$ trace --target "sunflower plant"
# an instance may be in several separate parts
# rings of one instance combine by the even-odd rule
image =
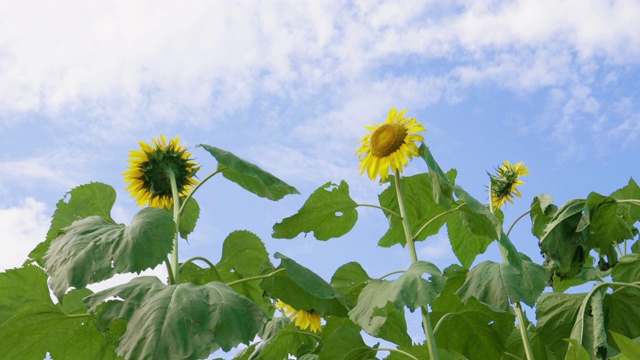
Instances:
[[[282,253],[269,254],[263,241],[249,229],[234,231],[224,240],[217,263],[201,255],[179,262],[180,243],[196,230],[200,212],[197,191],[215,178],[223,178],[260,197],[275,200],[298,193],[296,188],[257,166],[223,149],[202,144],[195,147],[215,158],[218,167],[207,175],[178,136],[167,140],[162,134],[129,153],[129,166],[123,173],[126,189],[140,209],[127,224],[118,224],[110,217],[117,191],[104,183],[88,183],[70,190],[57,204],[46,238],[32,251],[22,267],[0,273],[0,359],[92,359],[201,359],[220,349],[236,359],[390,359],[637,359],[640,352],[640,244],[636,224],[640,219],[640,189],[634,180],[608,196],[592,193],[557,206],[549,195],[534,196],[530,209],[507,228],[504,223],[505,205],[522,197],[523,177],[531,174],[525,163],[505,161],[488,178],[488,203],[477,200],[456,183],[456,170],[443,171],[425,142],[426,128],[405,110],[391,109],[383,122],[370,124],[356,150],[360,173],[382,185],[378,204],[360,204],[351,198],[347,182],[327,182],[312,193],[298,212],[273,225],[273,239],[293,239],[304,233],[324,242],[347,234],[357,222],[359,211],[379,211],[390,225],[376,246],[406,248],[412,265],[386,274],[369,273],[355,261],[338,267],[329,282]],[[459,262],[442,269],[417,255],[415,243],[445,232]],[[528,218],[543,256],[538,262],[518,251],[510,232],[518,222]],[[145,275],[95,293],[87,287],[122,273],[137,273],[158,266],[167,266],[167,280]],[[503,261],[475,261],[496,241]],[[423,335],[410,334],[406,319],[409,315],[421,318]],[[588,293],[567,290],[584,283],[593,285]],[[535,319],[528,319],[521,304],[536,308]],[[404,167],[415,166],[417,175],[403,176]]]

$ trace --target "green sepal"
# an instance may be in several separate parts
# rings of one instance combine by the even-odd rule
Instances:
[[[299,194],[298,190],[257,166],[238,157],[230,152],[209,145],[201,144],[197,147],[202,147],[212,155],[218,162],[218,171],[222,172],[223,176],[229,180],[237,184],[246,190],[258,196],[266,198],[270,200],[277,201],[290,194]]]
[[[61,235],[53,241],[44,259],[50,279],[50,287],[59,299],[69,287],[82,288],[89,284],[107,279],[118,273],[137,273],[162,263],[173,246],[173,237],[175,233],[175,223],[166,210],[155,208],[145,208],[137,213],[129,226],[113,223],[98,216],[91,216],[75,222],[61,231]]]
[[[326,240],[342,236],[351,230],[357,221],[358,215],[356,210],[357,204],[349,195],[349,188],[347,183],[343,180],[339,185],[329,182],[323,185],[313,192],[298,212],[294,215],[284,219],[280,222],[274,225],[272,237],[277,238],[292,239],[301,233],[305,233],[313,232],[315,238],[319,240]]]
[[[75,221],[91,216],[99,216],[107,220],[112,221],[110,213],[116,199],[116,193],[114,188],[109,185],[101,183],[91,183],[72,188],[56,205],[56,209],[51,220],[51,224],[44,241],[38,244],[29,254],[25,264],[35,262],[43,268],[44,262],[43,258],[48,250],[52,241],[57,237],[62,229],[69,226]]]

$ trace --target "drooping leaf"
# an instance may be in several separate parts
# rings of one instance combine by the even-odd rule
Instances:
[[[537,360],[556,360],[556,358],[549,350],[537,333],[537,329],[532,325],[527,326],[527,333],[533,354],[533,358]],[[523,344],[519,328],[514,328],[507,342],[507,348],[505,354],[502,359],[506,360],[512,356],[506,356],[507,353],[522,359],[526,359],[526,353]]]
[[[94,294],[84,299],[91,312],[95,311],[98,305],[110,297],[124,299],[107,314],[111,320],[122,318],[128,320],[127,328],[116,351],[126,359],[159,358],[182,359],[197,359],[204,358],[217,349],[227,351],[240,344],[249,344],[267,321],[267,315],[258,306],[223,283],[213,282],[198,286],[189,283],[176,285],[166,285],[154,277],[139,277],[127,283]]]
[[[617,333],[613,331],[609,331],[615,342],[623,355],[630,359],[640,359],[640,344],[638,344],[631,339],[621,334]]]
[[[507,263],[509,264],[519,271],[524,271],[523,266],[523,262],[520,254],[515,247],[511,241],[503,231],[499,239],[499,243],[502,248],[507,252]]]
[[[570,287],[577,286],[584,284],[588,282],[597,280],[601,277],[605,277],[608,275],[603,272],[597,269],[593,266],[594,261],[592,256],[588,256],[587,259],[577,275],[569,279],[563,279],[557,276],[558,275],[553,275],[551,284],[554,292],[563,292],[570,288]]]
[[[470,222],[468,217],[465,212],[458,211],[447,215],[447,230],[452,249],[462,265],[467,269],[471,266],[477,255],[484,253],[489,245],[494,241],[494,239],[483,235],[478,235],[474,233],[475,226],[473,222]]]
[[[432,318],[436,325],[435,335],[438,346],[464,355],[471,360],[500,359],[506,350],[506,342],[514,327],[515,317],[507,313],[496,312],[474,299],[470,299],[459,312],[442,314],[434,312]]]
[[[306,233],[313,232],[315,238],[319,240],[326,240],[344,235],[351,230],[357,221],[358,215],[356,209],[357,203],[350,198],[348,185],[344,180],[338,185],[328,182],[313,192],[298,213],[281,221],[273,226],[274,232],[272,236],[278,238],[292,239],[301,233]]]
[[[571,339],[574,340],[585,349],[590,358],[597,359],[607,359],[607,348],[603,302],[603,288],[599,288],[591,294],[587,301],[583,301],[579,308],[578,313],[571,332]],[[571,342],[568,349],[567,357],[573,352],[574,342]]]
[[[570,339],[565,339],[570,345],[566,355],[565,360],[590,360],[593,358],[589,354],[585,347],[580,344],[580,342],[575,339],[569,338]]]
[[[540,247],[545,258],[545,263],[550,269],[550,270],[563,279],[574,277],[580,270],[583,265],[589,250],[585,242],[583,233],[579,228],[580,223],[583,218],[583,212],[585,204],[585,199],[573,199],[565,203],[554,215],[550,222],[548,223],[540,240]]]
[[[442,313],[451,312],[456,312],[464,306],[457,292],[460,287],[464,284],[468,270],[465,268],[455,264],[448,266],[444,271],[444,276],[446,280],[443,289],[435,300],[430,304],[433,311],[444,312]]]
[[[558,359],[564,358],[568,347],[568,343],[562,339],[570,338],[573,326],[577,318],[579,308],[586,295],[584,294],[545,293],[541,297],[536,308],[536,315],[538,322],[538,334],[543,342],[547,345],[552,354]]]
[[[456,185],[454,188],[454,193],[459,199],[468,205],[460,209],[465,215],[462,221],[466,221],[470,224],[469,227],[474,230],[475,235],[486,236],[495,239],[500,239],[502,232],[502,225],[500,220],[490,211],[489,207],[481,203],[469,194],[462,188]]]
[[[349,313],[349,318],[370,334],[375,335],[385,323],[386,318],[380,316],[376,309],[384,309],[390,301],[398,310],[407,307],[412,311],[435,300],[438,294],[442,290],[445,280],[435,265],[421,260],[412,265],[404,274],[394,281],[380,280],[371,280],[360,293],[357,304]],[[431,277],[431,282],[421,277],[425,273],[429,273]]]
[[[28,265],[21,268],[11,269],[0,274],[0,314],[0,325],[8,319],[15,315],[22,309],[31,305],[40,304],[51,304],[51,300],[47,283],[47,276],[41,268],[32,265]]]
[[[229,180],[237,184],[246,190],[259,196],[275,201],[282,199],[285,196],[291,194],[299,194],[298,190],[257,166],[240,158],[229,152],[216,147],[203,144],[197,146],[202,147],[212,155],[218,162],[218,170],[222,172],[223,176]]]
[[[331,280],[331,285],[336,289],[341,292],[355,304],[360,293],[367,283],[371,279],[361,265],[355,262],[350,262],[337,269]]]
[[[173,246],[173,238],[175,231],[175,224],[170,214],[165,210],[154,208],[145,208],[136,214],[129,226],[113,224],[98,216],[93,216],[77,221],[62,230],[62,235],[54,240],[44,259],[50,278],[50,286],[59,299],[69,287],[82,288],[89,284],[108,279],[116,273],[138,272],[155,266],[163,262]]]
[[[549,273],[542,267],[529,261],[523,261],[523,270],[519,271],[509,263],[497,263],[490,261],[486,261],[472,268],[466,276],[466,281],[457,292],[464,303],[472,297],[498,311],[510,311],[510,303],[521,302],[533,307],[544,289],[549,278]]]
[[[43,258],[50,246],[52,240],[58,237],[60,230],[70,225],[75,221],[91,216],[99,216],[106,220],[111,220],[110,213],[116,198],[116,193],[112,186],[101,183],[89,183],[75,188],[68,192],[56,205],[56,209],[51,220],[51,225],[47,233],[45,240],[36,246],[29,254],[29,258],[25,263],[37,262],[39,266],[44,266]]]
[[[606,255],[609,266],[613,266],[617,261],[617,253],[613,245],[627,239],[632,239],[634,236],[632,229],[622,216],[618,216],[618,205],[615,199],[592,192],[588,197],[585,205],[590,220],[589,235],[587,238],[587,244],[589,248],[596,248],[601,255]]]
[[[396,344],[404,346],[409,346],[413,343],[407,332],[407,326],[404,308],[399,309],[390,302],[388,302],[384,308],[377,308],[374,310],[372,315],[375,320],[373,321],[379,320],[384,322],[379,326],[379,330],[375,335],[375,336]]]
[[[312,336],[305,332],[301,332],[293,323],[288,323],[265,342],[259,355],[253,359],[259,360],[282,359],[288,359],[290,354],[297,358],[314,350],[317,345],[317,340]]]
[[[182,238],[187,239],[189,234],[191,234],[195,229],[196,224],[199,217],[200,212],[200,208],[198,202],[193,198],[189,198],[188,202],[184,206],[183,201],[186,199],[182,196],[180,200],[181,207],[184,207],[184,209],[180,216],[179,223],[179,233]],[[173,215],[173,207],[168,211]]]
[[[446,210],[451,208],[452,203],[454,203],[453,192],[453,184],[445,174],[435,160],[428,147],[423,142],[418,149],[419,154],[425,161],[429,169],[429,176],[431,181],[431,185],[433,193],[433,197],[436,202]],[[453,170],[453,178],[455,178],[455,170]]]
[[[613,269],[612,268],[611,274],[613,281],[620,282],[626,282],[630,283],[635,282],[640,282],[640,254],[629,254],[619,258],[619,261]]]
[[[614,331],[625,335],[633,339],[640,337],[640,312],[638,307],[640,303],[640,290],[632,287],[622,287],[609,294],[605,294],[604,299],[605,328],[609,331]]]
[[[542,194],[535,197],[532,202],[530,215],[532,223],[532,234],[539,239],[543,236],[545,227],[551,220],[558,207],[552,204],[552,197],[546,194]]]
[[[631,178],[626,186],[613,192],[610,197],[614,199],[623,201],[634,200],[640,200],[640,188],[633,178]],[[618,203],[617,209],[617,213],[629,226],[633,226],[636,222],[640,221],[640,207],[630,203]]]
[[[431,185],[431,181],[428,174],[419,174],[406,177],[401,177],[401,182],[404,200],[412,234],[416,234],[426,223],[446,210],[437,204],[434,199]],[[378,245],[382,247],[390,247],[396,244],[400,244],[404,246],[406,242],[402,221],[398,216],[388,215],[390,225],[389,229],[380,240]],[[396,194],[395,183],[396,180],[394,176],[390,176],[389,181],[391,185],[379,195],[379,200],[380,206],[391,210],[398,214],[400,213]],[[445,218],[441,217],[432,222],[417,235],[416,241],[424,240],[428,236],[436,234],[445,223]]]
[[[307,268],[302,266],[293,260],[277,252],[274,256],[282,261],[278,269],[285,269],[271,277],[263,280],[260,285],[269,294],[271,298],[278,299],[298,310],[303,310],[308,311],[312,310],[322,315],[323,317],[332,315],[346,317],[349,309],[351,307],[350,302],[347,298],[319,276]]]

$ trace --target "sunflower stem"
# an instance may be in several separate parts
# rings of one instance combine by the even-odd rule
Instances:
[[[221,172],[222,171],[217,170],[207,176],[194,187],[192,191],[189,192],[184,200],[184,201],[179,209],[179,214],[182,214],[186,205],[188,201],[199,188],[207,181],[217,174]]]
[[[174,236],[172,258],[173,278],[174,284],[179,284],[179,275],[180,271],[178,253],[179,226],[180,210],[180,199],[174,172],[169,168],[167,168],[167,175],[169,178],[171,186],[173,201],[173,216],[176,228],[176,231]]]
[[[519,301],[515,301],[514,304],[518,321],[518,326],[526,356],[527,360],[535,360],[530,342],[528,336],[526,328],[524,312],[523,312],[521,304]],[[499,243],[499,246],[503,262],[508,262],[508,254],[506,249],[503,245]],[[491,193],[489,195],[489,209],[492,214],[494,214],[494,210],[493,197]],[[523,214],[517,219],[513,223],[509,229],[507,233],[508,235],[510,233],[514,225],[521,219],[528,214],[531,210]],[[491,182],[489,188],[491,192]]]
[[[418,260],[417,254],[405,205],[401,183],[401,179],[399,171],[396,168],[395,173],[395,186],[399,208],[407,245],[411,256],[412,264],[417,262]],[[439,358],[434,335],[430,321],[430,317],[426,306],[421,306],[422,321],[426,337],[426,341],[430,357],[431,360],[438,360]]]
[[[380,209],[384,211],[382,212],[385,212],[395,216],[400,219],[402,218],[402,216],[396,212],[390,209],[380,206],[369,204],[357,204],[357,206],[364,207],[370,207]]]

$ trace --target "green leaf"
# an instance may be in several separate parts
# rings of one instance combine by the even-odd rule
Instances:
[[[360,293],[357,304],[349,313],[349,318],[375,337],[386,320],[376,309],[385,309],[389,301],[398,309],[402,309],[406,306],[412,311],[421,306],[425,306],[435,300],[444,285],[444,279],[435,265],[422,261],[414,263],[402,276],[393,281],[379,280],[371,280]],[[425,272],[432,275],[430,282],[421,277]]]
[[[255,165],[246,161],[227,151],[208,145],[201,144],[197,147],[202,147],[212,155],[218,162],[218,171],[221,171],[224,177],[240,186],[246,190],[259,196],[275,201],[279,200],[289,194],[299,194],[298,190]]]
[[[583,217],[582,213],[584,209],[586,201],[583,199],[573,199],[565,203],[554,215],[549,223],[548,223],[540,240],[540,247],[545,258],[545,263],[550,269],[554,273],[563,279],[572,278],[578,273],[584,264],[585,258],[588,253],[582,232],[579,228],[580,223]]]
[[[360,334],[360,329],[352,323],[348,321],[330,319],[327,324],[327,327],[334,327],[328,334],[323,334],[323,344],[319,356],[319,360],[364,360],[375,359],[376,351],[365,344]],[[336,325],[333,324],[335,321]]]
[[[467,206],[460,209],[466,214],[466,219],[462,219],[470,223],[469,227],[475,230],[475,235],[483,235],[495,239],[500,239],[502,232],[502,225],[500,220],[490,211],[489,207],[481,203],[459,186],[454,186],[454,194],[461,200],[465,202]]]
[[[259,356],[254,359],[259,360],[284,359],[289,359],[288,355],[291,354],[297,358],[315,349],[317,345],[317,340],[312,336],[305,332],[300,332],[296,326],[292,323],[289,323],[281,329],[267,341],[265,341]]]
[[[21,310],[26,307],[37,304],[52,304],[47,283],[47,276],[42,269],[36,266],[28,265],[23,267],[9,270],[0,274],[0,306],[0,324],[2,324]]]
[[[621,334],[617,333],[613,331],[609,331],[615,342],[622,353],[625,356],[630,359],[640,359],[640,345],[635,342],[629,338]]]
[[[477,235],[473,232],[476,228],[474,223],[466,213],[461,211],[458,211],[447,215],[447,229],[452,249],[462,265],[466,268],[470,268],[477,255],[484,253],[489,245],[495,240],[493,238],[482,235]]]
[[[199,217],[200,212],[200,208],[198,202],[193,198],[189,198],[188,202],[183,206],[184,197],[181,197],[181,207],[184,206],[184,211],[180,214],[179,225],[179,234],[183,239],[187,239],[189,234],[191,234],[195,229],[196,224]],[[170,209],[170,214],[173,214],[173,209],[174,208]]]
[[[91,216],[100,216],[107,220],[111,220],[110,213],[116,198],[116,193],[112,186],[101,183],[91,183],[76,187],[70,191],[57,203],[45,241],[41,242],[29,255],[29,259],[25,263],[37,262],[39,266],[44,266],[43,258],[50,246],[52,240],[58,237],[60,230],[70,225],[75,221]],[[64,201],[68,198],[68,202]]]
[[[530,215],[532,222],[532,234],[539,239],[543,236],[545,228],[557,211],[557,206],[552,204],[552,197],[546,194],[542,194],[535,197],[532,202]]]
[[[626,282],[631,283],[636,282],[640,282],[640,254],[629,254],[620,258],[618,263],[614,266],[611,273],[614,282]]]
[[[531,324],[527,328],[527,333],[533,354],[533,359],[540,360],[556,360],[556,357],[552,355],[537,333],[537,329]],[[522,341],[522,337],[518,328],[514,328],[507,342],[507,348],[505,354],[509,353],[521,359],[526,359],[526,355]],[[506,356],[502,356],[504,360],[514,357]]]
[[[54,359],[91,359],[104,360],[116,358],[114,347],[109,343],[104,335],[97,331],[91,317],[71,317],[52,304],[35,304],[23,308],[11,318],[0,326],[0,359],[40,360],[45,358],[48,351]]]
[[[471,360],[500,359],[505,351],[506,347],[506,341],[514,327],[515,317],[507,313],[494,312],[488,307],[481,304],[475,299],[470,299],[460,311],[455,313],[433,313],[432,319],[436,321],[435,332],[437,346],[462,354]]]
[[[222,255],[220,262],[215,267],[225,270],[232,270],[244,277],[256,276],[260,274],[260,267],[263,262],[269,262],[269,256],[264,244],[257,235],[245,230],[237,230],[228,235],[223,244]]]
[[[50,276],[50,285],[55,295],[60,298],[69,287],[82,288],[89,284],[108,279],[116,273],[139,272],[162,263],[172,248],[175,229],[174,221],[167,211],[155,208],[145,208],[136,214],[129,226],[113,224],[98,216],[92,216],[75,222],[62,230],[62,235],[55,240],[44,258],[47,270]]]
[[[499,239],[499,243],[503,249],[505,249],[507,253],[507,262],[511,265],[516,269],[523,272],[523,264],[521,254],[517,252],[517,250],[513,244],[503,231]]]
[[[350,262],[337,269],[331,280],[331,284],[334,288],[342,293],[354,303],[356,303],[359,295],[362,290],[371,279],[361,265],[356,262]]]
[[[588,256],[583,267],[581,268],[579,273],[574,277],[570,279],[563,279],[555,275],[552,278],[551,284],[554,292],[563,292],[572,287],[581,285],[591,281],[599,280],[599,277],[605,277],[608,275],[592,266],[588,266],[588,264],[593,264],[594,261],[592,256]]]
[[[282,261],[278,269],[285,269],[270,278],[264,279],[261,283],[261,287],[267,291],[271,298],[278,299],[298,310],[315,311],[324,317],[331,315],[346,317],[350,306],[350,302],[347,298],[319,276],[310,270],[300,265],[293,260],[277,252],[274,256]]]
[[[607,359],[607,348],[603,302],[603,292],[604,288],[601,287],[594,291],[588,299],[588,301],[583,301],[580,306],[577,317],[571,332],[571,339],[576,340],[578,344],[582,345],[588,354],[590,358]],[[572,353],[573,341],[569,346],[567,356]]]
[[[454,203],[453,192],[453,184],[445,174],[435,160],[428,147],[423,142],[418,149],[419,154],[425,161],[429,169],[429,175],[434,198],[436,202],[446,210],[451,208],[452,203]],[[455,170],[452,171],[453,177],[455,179]]]
[[[472,268],[466,276],[466,281],[457,292],[464,303],[472,297],[498,311],[510,311],[510,303],[523,302],[533,307],[544,289],[549,278],[547,271],[540,266],[529,261],[523,261],[523,271],[519,271],[508,263],[498,263],[486,261]]]
[[[617,190],[610,195],[613,199],[625,201],[628,200],[640,200],[640,188],[633,178],[631,178],[628,184],[622,188]],[[617,209],[617,214],[623,219],[624,219],[629,226],[633,226],[638,221],[640,221],[640,207],[634,204],[626,203],[619,203]]]
[[[566,355],[565,360],[591,360],[591,357],[586,349],[581,345],[579,341],[569,338],[571,339],[565,339],[570,345]]]
[[[447,267],[444,271],[444,275],[446,279],[443,289],[435,300],[430,304],[433,311],[444,312],[456,312],[464,306],[457,293],[458,289],[464,284],[468,270],[458,265],[454,264]]]
[[[165,285],[156,277],[139,277],[127,283],[94,294],[84,299],[91,311],[95,311],[98,305],[111,296],[125,300],[113,305],[114,309],[107,314],[109,319],[122,318],[128,320],[127,328],[116,351],[124,357],[138,359],[146,358],[197,359],[204,358],[219,348],[226,351],[240,344],[249,344],[267,321],[267,315],[258,306],[223,283],[213,282],[198,286],[191,284]]]
[[[420,174],[407,177],[401,177],[401,182],[407,214],[411,228],[411,232],[415,235],[426,223],[443,212],[445,210],[434,201],[431,182],[428,174]],[[384,247],[390,247],[396,244],[406,245],[406,240],[401,218],[389,214],[390,228],[380,240],[378,245]],[[391,185],[379,195],[379,200],[380,206],[391,210],[396,213],[400,213],[395,187],[395,177],[390,175],[389,180]],[[424,240],[428,236],[436,234],[445,223],[445,218],[441,217],[433,222],[417,236],[416,241]]]
[[[629,287],[623,287],[610,294],[605,294],[604,299],[605,328],[610,331],[614,331],[625,335],[634,339],[640,336],[640,312],[638,306],[640,303],[640,289]]]
[[[358,214],[356,210],[357,203],[350,198],[348,185],[343,179],[339,186],[330,182],[323,185],[312,193],[309,198],[298,212],[298,213],[281,221],[273,226],[274,232],[272,236],[278,238],[292,239],[302,232],[306,233],[313,232],[316,239],[321,240],[326,240],[344,235],[352,229],[358,218]]]
[[[545,343],[556,358],[560,359],[564,357],[567,351],[568,343],[562,339],[570,338],[573,326],[578,316],[578,310],[586,294],[575,294],[545,293],[541,297],[536,308],[536,315],[538,322],[538,333],[543,343]]]
[[[388,302],[384,308],[376,308],[373,312],[372,316],[376,319],[383,319],[384,323],[380,327],[375,336],[399,345],[405,346],[409,346],[413,343],[407,332],[407,326],[404,308],[400,309],[396,308],[391,302]]]
[[[589,195],[586,202],[586,207],[590,222],[589,233],[587,240],[587,245],[591,248],[596,248],[601,255],[606,255],[608,259],[608,265],[613,266],[617,261],[617,253],[613,244],[621,242],[626,239],[632,239],[634,236],[632,229],[622,216],[618,216],[618,205],[615,199],[592,192]]]

